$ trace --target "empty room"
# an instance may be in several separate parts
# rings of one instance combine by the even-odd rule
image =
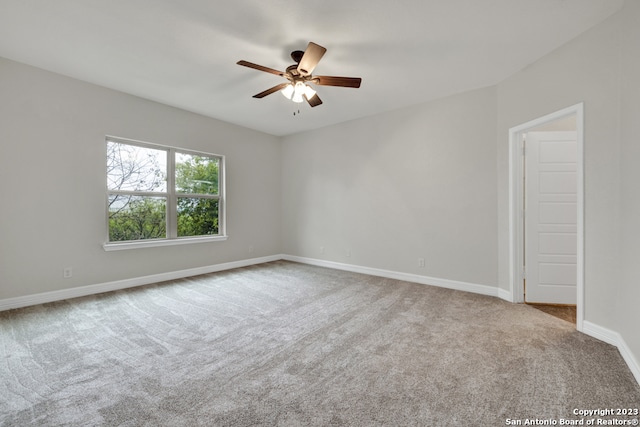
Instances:
[[[0,426],[343,426],[637,425],[640,417],[640,2],[636,0],[443,0],[381,2],[201,1],[0,0]]]

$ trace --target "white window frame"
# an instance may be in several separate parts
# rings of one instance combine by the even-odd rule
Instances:
[[[106,234],[103,245],[104,251],[111,251],[129,249],[179,245],[227,240],[226,225],[225,155],[216,154],[191,150],[182,148],[110,136],[105,137],[105,148],[109,141],[124,144],[165,151],[167,155],[167,192],[151,192],[120,190],[110,190],[105,180],[106,195],[105,200],[105,213]],[[211,195],[193,194],[199,198],[218,199],[218,235],[177,237],[177,202],[179,195],[185,194],[176,192],[175,185],[175,153],[217,158],[219,162],[218,177],[218,195]],[[155,196],[166,197],[166,233],[167,237],[163,238],[125,241],[109,241],[109,197],[113,194],[127,194],[141,196]]]

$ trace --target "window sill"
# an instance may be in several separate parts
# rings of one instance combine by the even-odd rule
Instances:
[[[173,246],[198,243],[204,243],[218,241],[223,241],[227,240],[227,236],[208,236],[206,237],[201,237],[183,238],[171,239],[153,240],[113,243],[104,243],[102,248],[106,251],[112,251],[133,249],[168,246]]]

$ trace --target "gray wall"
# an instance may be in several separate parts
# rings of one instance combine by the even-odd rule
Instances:
[[[621,55],[622,72],[621,81],[621,193],[621,217],[620,221],[621,235],[621,271],[619,280],[620,286],[616,291],[617,313],[616,324],[614,329],[620,333],[635,356],[637,362],[640,362],[640,336],[638,332],[640,324],[640,153],[640,58],[638,51],[640,44],[640,2],[627,1],[623,10],[624,24],[622,32]]]
[[[0,222],[0,299],[14,297],[204,266],[280,253],[280,143],[278,138],[82,82],[0,58],[0,193],[1,197]],[[226,241],[167,247],[105,252],[102,247],[106,232],[105,181],[105,135],[112,135],[226,155],[227,165],[227,231],[230,238]],[[73,266],[73,278],[63,279],[63,267]],[[249,245],[254,245],[254,253],[249,253]]]
[[[497,252],[496,137],[495,88],[487,88],[420,105],[284,138],[283,145],[283,247],[285,253],[300,256],[493,286],[497,283]],[[418,268],[417,258],[425,258],[425,268]]]

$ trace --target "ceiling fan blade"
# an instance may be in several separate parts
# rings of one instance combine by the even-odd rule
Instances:
[[[361,83],[361,78],[346,77],[326,76],[314,76],[313,80],[317,85],[335,86],[344,87],[359,88]]]
[[[262,98],[266,96],[281,90],[285,88],[290,83],[282,83],[278,85],[264,91],[253,96],[255,98]]]
[[[284,73],[280,71],[267,67],[252,63],[247,61],[241,60],[236,63],[239,65],[245,66],[251,68],[273,74],[281,76],[284,76]]]
[[[304,96],[310,106],[313,107],[317,106],[321,104],[322,104],[322,100],[319,98],[317,94],[316,93],[313,97],[309,98],[305,95]]]
[[[297,69],[304,77],[311,74],[326,51],[326,48],[311,42],[310,41],[298,65]]]

